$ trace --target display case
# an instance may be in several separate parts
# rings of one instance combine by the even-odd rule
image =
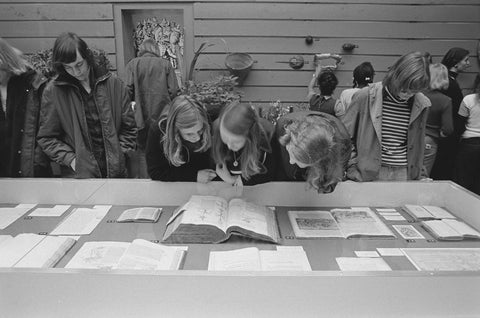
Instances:
[[[22,203],[34,203],[41,207],[56,204],[70,204],[75,206],[112,205],[110,211],[91,235],[83,236],[53,269],[0,268],[0,307],[5,317],[148,317],[152,316],[171,317],[433,317],[471,317],[480,315],[480,271],[419,271],[404,257],[383,257],[393,270],[386,272],[369,271],[341,272],[335,261],[335,257],[353,257],[355,251],[371,251],[381,247],[392,248],[480,247],[480,240],[442,242],[432,239],[423,229],[417,227],[426,236],[426,240],[408,240],[401,238],[295,239],[286,211],[294,209],[321,209],[361,207],[398,208],[405,204],[432,205],[443,207],[473,227],[480,229],[480,198],[452,182],[376,182],[364,183],[346,182],[339,184],[332,194],[319,194],[300,183],[274,182],[256,186],[232,187],[222,183],[172,183],[140,180],[0,179],[0,206],[10,206]],[[184,203],[194,194],[220,196],[226,198],[241,197],[259,204],[275,207],[281,238],[280,245],[303,246],[312,268],[312,272],[208,272],[207,268],[209,252],[255,246],[261,249],[274,249],[276,245],[245,239],[232,239],[222,244],[190,244],[182,269],[177,271],[94,270],[62,268],[85,241],[129,241],[140,238],[156,242],[161,241],[166,222],[176,207]],[[19,219],[0,233],[14,235],[25,232],[49,234],[62,218],[27,218]],[[158,223],[137,223],[123,224],[112,222],[124,210],[133,206],[156,206],[164,208]],[[390,227],[397,222],[383,220]]]

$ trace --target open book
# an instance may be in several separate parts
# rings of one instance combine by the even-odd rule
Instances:
[[[349,238],[350,237],[396,237],[393,233],[379,218],[371,209],[367,208],[357,209],[334,209],[330,212],[326,211],[288,211],[289,218],[291,222],[294,233],[297,238],[314,238],[337,237]]]
[[[454,216],[444,209],[440,207],[436,206],[420,205],[411,205],[407,204],[401,208],[417,221],[420,220],[449,219],[452,219],[456,217]]]
[[[177,210],[167,223],[166,230],[164,234],[163,241],[169,243],[217,243],[225,241],[232,235],[239,235],[249,237],[255,239],[278,243],[279,236],[277,223],[274,212],[270,209],[238,198],[232,199],[228,202],[222,198],[214,196],[198,196],[194,195],[188,202]]]
[[[436,220],[422,221],[421,223],[424,228],[434,237],[439,240],[452,240],[475,239],[480,239],[480,232],[479,232],[465,223],[457,220],[451,219],[444,219],[442,220]]]
[[[126,222],[153,222],[151,223],[157,222],[160,216],[162,210],[158,208],[148,207],[141,207],[135,208],[125,210],[117,219],[117,222],[121,223]]]
[[[186,247],[174,247],[157,244],[141,239],[137,239],[130,242],[97,242],[99,241],[86,242],[64,268],[84,268],[107,269],[131,269],[154,270],[176,270],[180,268],[186,252]]]
[[[255,247],[251,247],[229,251],[211,251],[210,254],[208,268],[209,271],[293,271],[311,271],[311,267],[305,252],[301,249],[269,250],[259,250]]]
[[[69,237],[40,235],[32,233],[23,233],[3,242],[0,246],[0,267],[12,267],[45,268],[53,267],[67,252],[75,243],[75,239]]]

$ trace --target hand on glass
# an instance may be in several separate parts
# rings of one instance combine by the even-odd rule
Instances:
[[[216,167],[216,173],[223,181],[232,185],[235,183],[237,178],[231,175],[226,166],[227,165],[221,164],[217,164]]]
[[[197,182],[204,183],[210,182],[212,180],[217,176],[216,172],[212,169],[202,169],[204,170],[199,170],[197,174]]]

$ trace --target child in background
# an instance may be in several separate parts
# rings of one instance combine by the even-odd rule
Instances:
[[[314,76],[309,84],[307,98],[309,101],[310,106],[310,110],[314,111],[318,111],[337,116],[336,115],[340,112],[336,110],[336,99],[332,96],[335,89],[338,84],[338,80],[334,73],[330,70],[326,70],[324,71],[320,71],[319,74],[315,73]],[[319,87],[320,95],[315,92],[313,87],[315,82],[315,79],[317,79],[317,83]],[[321,65],[316,70],[321,70]]]
[[[372,83],[374,78],[375,72],[373,67],[370,62],[363,62],[354,69],[353,74],[353,88],[343,90],[337,102],[338,105],[336,107],[338,110],[338,114],[335,115],[338,117],[343,116],[350,105],[353,95],[362,88],[367,86]]]

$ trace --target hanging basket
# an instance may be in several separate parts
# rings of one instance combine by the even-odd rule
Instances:
[[[248,75],[250,70],[252,67],[254,61],[250,55],[246,53],[232,53],[228,54],[225,60],[225,65],[229,71],[231,75],[236,76],[238,84],[241,86]]]

